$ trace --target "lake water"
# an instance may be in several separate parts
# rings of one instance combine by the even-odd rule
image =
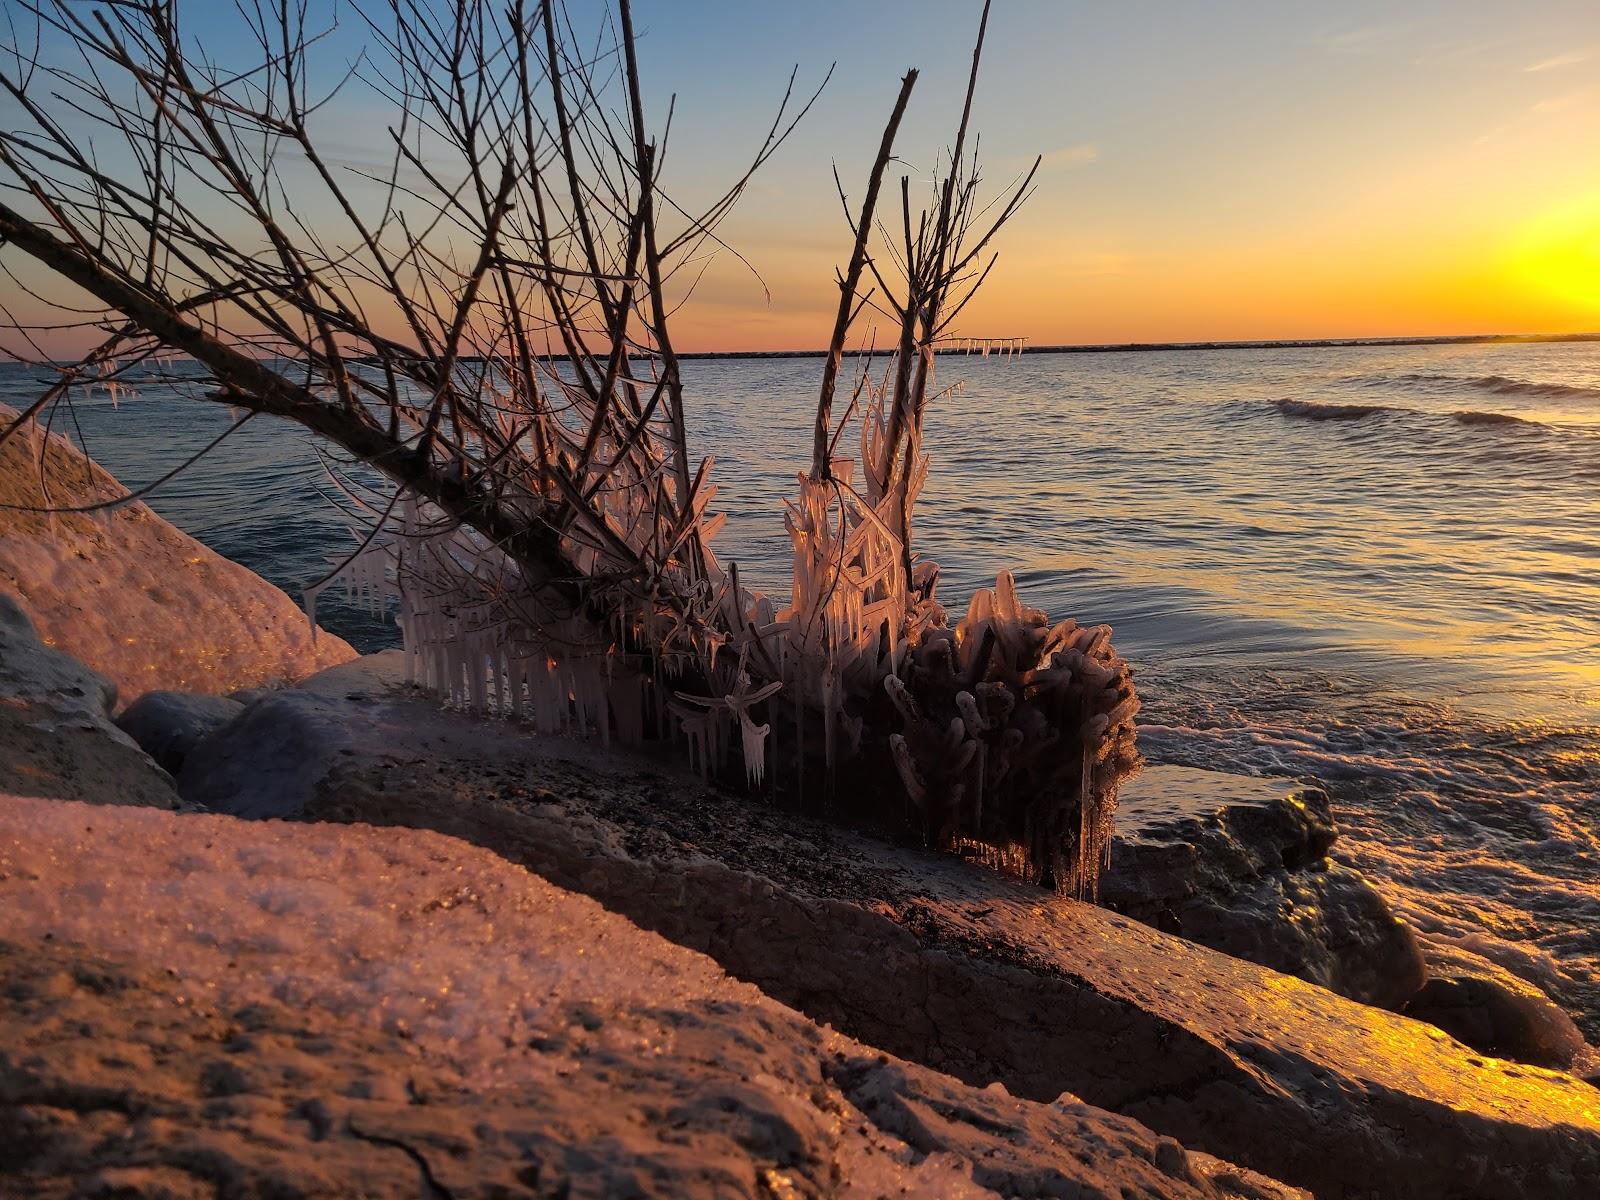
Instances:
[[[1145,698],[1141,742],[1150,760],[1320,779],[1335,792],[1344,832],[1338,853],[1370,874],[1414,923],[1477,948],[1559,994],[1600,1038],[1600,344],[1230,350],[940,359],[939,384],[954,386],[929,419],[930,482],[917,512],[916,547],[943,565],[941,596],[953,607],[1003,566],[1014,569],[1023,598],[1052,614],[1112,624]],[[690,361],[685,368],[698,448],[717,457],[718,504],[730,519],[716,547],[748,583],[781,595],[788,579],[779,502],[808,456],[819,359]],[[347,537],[310,437],[256,420],[150,498],[167,518],[296,594]],[[56,422],[130,486],[152,479],[227,427],[227,410],[186,403],[153,383],[116,410],[99,394]],[[338,606],[330,594],[318,610],[325,624],[367,650],[393,642],[394,629]],[[14,405],[34,393],[35,372],[4,368],[0,399]]]

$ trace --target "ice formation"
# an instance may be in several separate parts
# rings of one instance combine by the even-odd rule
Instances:
[[[935,596],[938,567],[907,552],[910,513],[929,471],[918,432],[895,434],[886,407],[893,367],[877,385],[863,379],[858,458],[833,457],[826,477],[803,472],[785,514],[793,562],[790,601],[784,607],[739,585],[737,568],[722,569],[708,546],[722,520],[705,514],[715,489],[703,464],[687,515],[677,519],[668,479],[633,477],[636,460],[601,449],[623,478],[592,480],[587,507],[571,507],[562,546],[581,583],[582,603],[563,601],[484,536],[403,493],[332,575],[307,592],[308,614],[321,590],[341,582],[349,599],[375,612],[396,601],[409,679],[461,707],[528,720],[536,729],[636,742],[650,733],[682,738],[692,767],[708,779],[721,777],[736,749],[749,787],[766,780],[775,724],[781,724],[793,792],[832,795],[839,769],[874,745],[905,792],[907,822],[935,847],[975,849],[986,861],[1062,888],[1090,891],[1105,850],[1118,781],[1137,770],[1133,720],[1139,706],[1127,667],[1110,647],[1110,628],[1056,624],[1020,601],[1008,571],[976,595],[953,627]],[[641,581],[637,562],[666,563]]]
[[[734,689],[721,697],[705,697],[679,692],[672,708],[689,740],[691,761],[707,776],[720,764],[721,717],[724,713],[738,729],[747,783],[753,787],[761,786],[765,773],[765,741],[771,730],[770,724],[758,725],[750,715],[752,707],[777,694],[783,686],[782,681],[773,681],[759,687],[754,686],[746,669],[746,660],[749,647],[747,643],[742,649]],[[703,714],[694,712],[696,708],[705,710]]]
[[[119,408],[122,397],[137,398],[138,390],[125,382],[123,376],[129,366],[116,356],[105,356],[93,360],[94,374],[78,385],[82,398],[89,401],[97,391],[106,393],[114,409]]]
[[[925,822],[929,842],[946,847],[970,843],[983,859],[1080,892],[1091,891],[1110,842],[1117,784],[1138,769],[1134,723],[1139,704],[1127,666],[1111,647],[1109,626],[1082,628],[1069,618],[1052,627],[1043,612],[1020,603],[1010,572],[1001,572],[994,590],[978,590],[957,626],[928,630],[909,656],[901,675],[885,681],[904,724],[890,739],[896,768]]]
[[[1119,750],[1133,693],[1118,662],[1101,659],[1095,638],[1042,650],[1032,613],[1008,601],[951,629],[934,595],[939,571],[913,552],[912,512],[930,465],[921,440],[938,347],[995,262],[992,240],[1030,192],[1036,164],[994,201],[980,200],[976,140],[967,137],[988,9],[980,19],[959,127],[948,152],[935,157],[928,201],[913,215],[910,176],[901,177],[902,241],[873,212],[918,72],[906,72],[869,176],[819,393],[810,462],[786,517],[795,557],[787,604],[748,591],[714,556],[712,460],[691,457],[681,364],[667,327],[680,301],[675,285],[749,182],[748,172],[698,217],[680,210],[657,191],[663,145],[645,119],[628,6],[593,50],[576,51],[574,31],[545,4],[529,26],[495,6],[468,6],[454,27],[402,28],[378,49],[404,77],[453,65],[453,86],[385,96],[435,134],[436,173],[370,214],[325,171],[312,187],[341,230],[338,254],[262,224],[283,257],[317,263],[315,289],[186,220],[162,223],[140,286],[105,248],[120,239],[60,234],[104,226],[93,177],[67,182],[84,163],[47,122],[11,166],[54,201],[44,222],[6,210],[7,240],[72,278],[122,321],[63,381],[123,394],[124,363],[179,351],[200,368],[183,386],[194,398],[296,422],[396,490],[364,508],[365,536],[304,596],[308,614],[335,582],[368,608],[397,604],[410,678],[454,703],[600,739],[679,735],[706,776],[738,772],[753,786],[792,766],[796,791],[836,806],[846,763],[860,783],[853,800],[943,846],[1007,831],[995,854],[1024,857],[1032,874],[1062,880],[1049,837],[1070,838],[1074,813],[1087,843],[1132,756]],[[311,153],[304,124],[283,114],[296,89],[259,88],[249,72],[171,94],[181,118],[162,124],[176,170],[195,161],[186,137],[211,125],[217,95],[246,135],[228,140],[225,189],[259,225],[285,187],[272,150],[289,128]],[[130,8],[132,43],[161,51],[147,66],[92,38],[79,47],[125,76],[187,78],[193,69],[166,5]],[[870,351],[842,419],[832,409],[844,348],[869,304],[894,328],[886,373],[873,383]],[[518,46],[542,25],[543,81],[506,100],[504,71],[466,51],[473,44]],[[443,212],[482,243],[477,254],[442,259],[421,249]],[[750,169],[763,164],[795,127],[787,96]],[[397,319],[398,339],[366,324],[369,300]],[[92,108],[110,100],[109,84],[74,76]],[[294,79],[303,44],[260,70]],[[964,674],[952,692],[938,662],[960,650]],[[981,351],[1021,349],[1021,339],[966,339]],[[1019,765],[1036,750],[1057,765],[1031,774]],[[860,433],[858,457],[833,452],[846,433]],[[501,179],[498,188],[452,186],[454,179]],[[414,228],[391,203],[419,202]],[[1027,794],[1035,779],[1061,794]],[[35,153],[54,164],[29,174]]]
[[[393,528],[382,528],[334,565],[336,570],[306,592],[307,611],[314,621],[316,597],[330,586],[342,585],[346,598],[379,615],[391,599],[398,601],[397,622],[402,632],[407,680],[435,693],[447,702],[475,710],[526,719],[542,732],[596,733],[608,741],[614,725],[609,710],[617,710],[616,725],[627,741],[641,736],[640,702],[622,694],[631,684],[612,675],[614,656],[598,645],[588,624],[575,616],[553,621],[540,608],[518,565],[474,530],[448,521],[408,496],[400,502]]]

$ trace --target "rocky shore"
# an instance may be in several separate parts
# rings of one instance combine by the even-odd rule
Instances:
[[[0,589],[25,611],[44,642],[92,666],[115,686],[119,707],[154,689],[214,694],[287,682],[356,657],[348,643],[324,630],[312,630],[296,602],[245,567],[225,559],[135,500],[119,503],[127,489],[62,436],[34,428],[0,445],[0,550]],[[0,430],[12,424],[17,411],[0,403]]]
[[[0,872],[12,943],[0,948],[8,989],[0,1083],[11,1184],[31,1195],[265,1195],[502,1196],[1131,1195],[1174,1198],[1294,1194],[1067,1095],[1042,1104],[966,1085],[818,1026],[689,952],[576,895],[454,839],[417,831],[318,827],[13,799],[0,809]],[[101,910],[90,914],[63,876],[99,893]]]
[[[1027,887],[974,865],[801,816],[769,801],[705,787],[669,756],[624,755],[451,711],[404,686],[395,654],[356,659],[320,634],[315,651],[291,601],[232,563],[140,639],[140,670],[108,638],[70,637],[74,616],[44,596],[86,542],[102,586],[181,535],[143,509],[136,544],[92,524],[5,528],[0,626],[0,1196],[902,1195],[1580,1197],[1600,1174],[1600,1091],[1581,1078],[1595,1063],[1571,1019],[1527,980],[1421,943],[1359,874],[1328,859],[1338,832],[1327,796],[1313,786],[1157,765],[1126,790],[1099,907]],[[225,614],[253,605],[300,621],[202,656],[218,669],[197,671],[187,630],[229,638]]]

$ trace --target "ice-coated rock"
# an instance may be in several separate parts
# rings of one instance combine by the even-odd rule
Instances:
[[[0,1194],[52,1200],[89,1196],[495,1197],[1041,1197],[1289,1200],[1294,1193],[1066,1095],[1044,1104],[966,1085],[818,1026],[691,953],[478,848],[428,832],[270,823],[0,798],[0,980]]]
[[[202,739],[239,715],[245,707],[240,701],[223,697],[156,690],[143,695],[116,718],[116,725],[131,737],[164,769],[176,776],[190,750]]]
[[[152,689],[221,694],[242,688],[295,680],[356,655],[345,641],[323,631],[314,636],[303,612],[286,594],[244,567],[222,557],[165,521],[141,502],[96,512],[47,514],[0,507],[0,590],[14,594],[46,642],[76,657],[114,682],[124,706]],[[114,478],[59,436],[31,429],[0,444],[0,503],[28,507],[81,508],[126,494]],[[0,429],[12,423],[16,411],[0,404]],[[45,446],[44,471],[40,469],[40,446]]]
[[[10,596],[0,592],[0,791],[105,804],[136,804],[172,809],[178,803],[173,780],[108,718],[117,693],[113,683],[67,655],[41,642],[23,610]]]
[[[1152,766],[1122,789],[1109,868],[1102,874],[1100,898],[1104,906],[1215,949],[1306,979],[1362,1002],[1398,1009],[1423,987],[1423,956],[1415,935],[1360,873],[1327,858],[1336,836],[1329,798],[1323,789],[1177,766]]]
[[[322,670],[298,682],[294,690],[325,697],[360,702],[374,702],[390,697],[406,687],[405,652],[399,649],[391,649],[367,655]]]
[[[1480,1056],[1431,1026],[1355,1002],[1302,980],[1208,950],[1116,914],[1031,888],[959,860],[905,849],[713,791],[660,766],[618,756],[604,769],[596,747],[519,735],[515,727],[440,712],[426,703],[348,686],[347,699],[321,712],[331,720],[341,704],[358,732],[311,788],[273,797],[273,814],[432,828],[478,843],[714,959],[735,976],[862,1041],[977,1085],[998,1081],[1013,1095],[1046,1102],[1065,1091],[1132,1117],[1187,1145],[1315,1191],[1319,1197],[1499,1198],[1579,1195],[1600,1172],[1600,1093],[1572,1076]],[[248,741],[236,739],[233,753],[249,757]]]
[[[1538,987],[1477,954],[1454,947],[1437,939],[1425,939],[1424,946],[1430,979],[1404,1009],[1408,1014],[1444,1029],[1459,1040],[1483,1052],[1543,1066],[1568,1068],[1580,1059],[1592,1057],[1586,1041],[1573,1019]]]
[[[425,751],[433,732],[417,727],[419,717],[425,725],[435,709],[414,699],[421,694],[405,686],[403,652],[391,649],[323,670],[291,688],[240,694],[245,706],[231,721],[217,727],[193,746],[177,779],[185,801],[212,810],[256,819],[297,816],[316,787],[336,766],[362,751],[380,753]],[[463,718],[446,722],[453,746],[499,757],[502,725]],[[572,747],[579,744],[554,741],[547,745]],[[396,696],[412,698],[410,703],[393,703]]]

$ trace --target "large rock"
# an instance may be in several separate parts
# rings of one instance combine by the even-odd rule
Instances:
[[[162,768],[176,776],[190,751],[202,740],[238,716],[245,709],[241,701],[224,697],[165,691],[145,693],[116,718],[117,726],[135,740]]]
[[[570,761],[596,749],[519,735],[513,727],[437,712],[431,705],[355,685],[348,672],[339,702],[323,696],[315,722],[348,721],[348,743],[320,759],[326,773],[307,791],[304,772],[291,790],[252,789],[242,720],[213,738],[236,759],[228,780],[207,780],[192,757],[181,782],[186,794],[258,812],[431,828],[479,843],[711,957],[781,1000],[870,1044],[978,1085],[999,1080],[1012,1094],[1046,1102],[1065,1090],[1128,1115],[1184,1143],[1331,1197],[1545,1197],[1583,1194],[1584,1182],[1600,1176],[1600,1093],[1573,1077],[1483,1057],[1423,1023],[1350,1001],[1320,987],[1180,940],[1116,914],[1030,888],[953,858],[907,850],[705,789],[666,769],[612,755],[610,768]]]
[[[1417,994],[1424,981],[1424,959],[1415,933],[1394,915],[1381,895],[1357,872],[1327,858],[1336,836],[1329,797],[1322,789],[1177,766],[1153,766],[1122,789],[1109,869],[1102,875],[1100,897],[1105,906],[1207,946],[1297,976],[1366,1003],[1397,1009]]]
[[[180,795],[198,807],[254,819],[299,816],[307,799],[338,765],[366,754],[384,755],[408,744],[417,754],[440,750],[498,761],[505,759],[504,726],[494,722],[450,717],[405,688],[403,652],[392,649],[332,667],[305,680],[297,687],[241,696],[246,702],[238,716],[191,746],[178,777]],[[545,752],[582,759],[590,748],[560,738],[540,739]]]
[[[9,597],[0,593],[0,791],[102,804],[135,804],[166,808],[177,807],[177,795],[172,781],[129,736],[112,724],[109,714],[117,693],[109,680],[39,640],[23,610]]]
[[[1576,1022],[1538,987],[1479,955],[1437,939],[1425,939],[1424,946],[1430,979],[1404,1009],[1408,1014],[1438,1026],[1469,1046],[1490,1054],[1545,1066],[1567,1068],[1594,1056]]]
[[[260,819],[294,814],[297,804],[285,811],[284,798],[310,795],[341,758],[353,756],[365,745],[381,744],[401,732],[367,713],[331,699],[292,688],[255,697],[233,720],[191,746],[178,776],[180,793],[191,804],[241,817]]]
[[[1289,1197],[1288,1191],[1066,1095],[1044,1104],[967,1086],[816,1025],[686,951],[479,849],[423,832],[274,824],[0,799],[0,904],[11,945],[0,944],[0,1194],[36,1197],[582,1197],[1059,1196],[1164,1200]]]
[[[14,593],[48,645],[56,646],[112,679],[124,705],[153,689],[222,694],[242,688],[290,682],[355,656],[352,647],[324,630],[314,637],[302,611],[286,594],[244,567],[222,557],[162,519],[142,503],[134,502],[108,511],[47,514],[0,507],[0,592]],[[0,504],[40,508],[82,507],[125,495],[124,487],[61,437],[31,429],[0,444]],[[0,404],[0,429],[9,425],[17,413]]]

